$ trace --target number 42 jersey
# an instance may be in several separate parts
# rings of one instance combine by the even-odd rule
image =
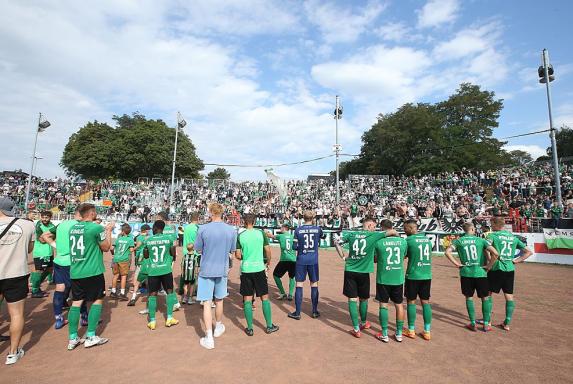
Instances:
[[[148,251],[149,255],[148,264],[148,276],[159,276],[172,273],[172,268],[173,258],[170,252],[170,250],[173,245],[173,236],[170,234],[158,234],[149,237],[145,243],[145,247]]]

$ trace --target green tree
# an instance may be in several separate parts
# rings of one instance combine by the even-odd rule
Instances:
[[[351,173],[411,175],[456,170],[463,168],[478,169],[488,169],[509,162],[509,154],[501,148],[506,144],[492,137],[493,130],[498,127],[498,118],[503,105],[502,100],[496,100],[493,92],[483,91],[478,86],[465,83],[447,100],[434,104],[405,104],[393,113],[381,115],[371,129],[365,132],[362,137],[363,144],[361,150],[360,157],[344,164],[342,174],[346,175]]]
[[[556,137],[557,153],[559,158],[573,156],[573,129],[565,125],[556,131]],[[548,156],[552,156],[552,148],[548,146],[547,151]]]
[[[169,127],[161,120],[146,119],[143,115],[136,112],[131,115],[113,116],[117,127],[113,128],[106,124],[89,123],[71,136],[60,163],[70,175],[80,175],[87,179],[102,178],[117,178],[125,180],[132,180],[142,177],[149,177],[170,178],[172,167],[175,133],[175,129]],[[195,178],[199,176],[199,171],[204,168],[203,163],[196,155],[195,148],[189,138],[184,132],[180,131],[178,137],[176,172],[177,177]]]
[[[231,176],[229,172],[228,172],[223,168],[219,167],[208,173],[207,178],[209,180],[228,180]]]
[[[532,161],[533,161],[533,159],[531,155],[527,152],[520,150],[513,150],[508,153],[510,160],[511,165],[518,166],[523,165]]]
[[[95,121],[88,123],[77,132],[71,135],[67,144],[66,144],[60,164],[66,171],[69,176],[74,176],[81,175],[85,178],[89,179],[106,178],[112,176],[116,176],[117,172],[115,161],[116,156],[113,144],[116,139],[116,131],[106,123],[101,123]]]

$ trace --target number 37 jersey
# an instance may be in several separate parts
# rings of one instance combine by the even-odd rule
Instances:
[[[421,233],[409,236],[406,238],[407,246],[407,251],[408,263],[405,278],[411,280],[428,280],[432,278],[432,273],[431,256],[433,245],[433,241]]]
[[[173,245],[173,237],[169,234],[158,234],[149,237],[146,241],[145,246],[149,253],[148,266],[148,276],[159,276],[171,273],[172,271],[172,266],[173,258],[170,252],[170,250]]]

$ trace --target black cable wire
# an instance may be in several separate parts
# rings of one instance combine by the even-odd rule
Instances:
[[[204,163],[205,166],[233,167],[248,168],[283,167],[284,166],[295,165],[313,162],[337,156],[334,154],[324,156],[311,159],[294,162],[287,163],[271,164],[253,165],[243,164],[230,164],[208,163]],[[545,130],[537,131],[533,132],[505,137],[496,140],[504,140],[514,138],[521,137],[538,134],[551,131],[549,128]],[[445,147],[438,147],[429,150],[431,151],[455,148],[462,147],[470,145],[474,145],[477,143],[467,143],[458,145]],[[339,156],[352,157],[359,157],[361,154],[339,154]]]

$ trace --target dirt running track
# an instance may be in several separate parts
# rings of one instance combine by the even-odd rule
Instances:
[[[288,319],[286,314],[293,309],[294,302],[272,301],[273,319],[281,328],[279,332],[269,335],[263,332],[264,319],[259,301],[255,314],[255,336],[249,338],[243,333],[244,321],[239,293],[237,262],[230,272],[229,297],[225,302],[225,323],[228,331],[217,341],[215,350],[205,350],[198,345],[202,334],[201,305],[186,306],[174,315],[181,323],[172,329],[163,327],[164,298],[159,300],[158,330],[147,330],[145,317],[136,313],[146,305],[139,299],[136,307],[126,307],[126,303],[107,298],[104,305],[103,323],[97,331],[111,340],[106,345],[87,350],[82,347],[67,352],[67,327],[57,332],[53,327],[51,299],[28,299],[26,305],[27,319],[23,343],[26,353],[25,358],[12,367],[2,364],[9,343],[1,343],[0,383],[163,383],[339,383],[397,382],[402,383],[554,383],[573,382],[573,332],[569,329],[573,323],[573,267],[527,264],[518,266],[516,286],[517,304],[510,334],[496,328],[490,333],[473,333],[465,329],[466,317],[465,302],[459,291],[458,272],[442,257],[434,258],[434,279],[432,285],[433,317],[432,341],[406,339],[400,344],[394,341],[384,345],[372,336],[379,330],[376,302],[370,301],[369,317],[374,327],[359,340],[347,334],[350,324],[345,298],[341,295],[343,264],[332,251],[322,251],[321,256],[320,309],[322,316],[318,319],[310,319],[309,289],[306,285],[302,321]],[[494,323],[502,320],[504,305],[500,295],[494,299]],[[0,314],[0,334],[8,333],[7,312],[4,305]],[[270,281],[273,298],[277,292],[274,282]],[[421,330],[421,312],[419,308],[417,326]],[[476,300],[476,314],[481,314],[481,305]],[[279,249],[273,248],[273,256],[277,259]],[[391,308],[391,327],[395,325]]]

